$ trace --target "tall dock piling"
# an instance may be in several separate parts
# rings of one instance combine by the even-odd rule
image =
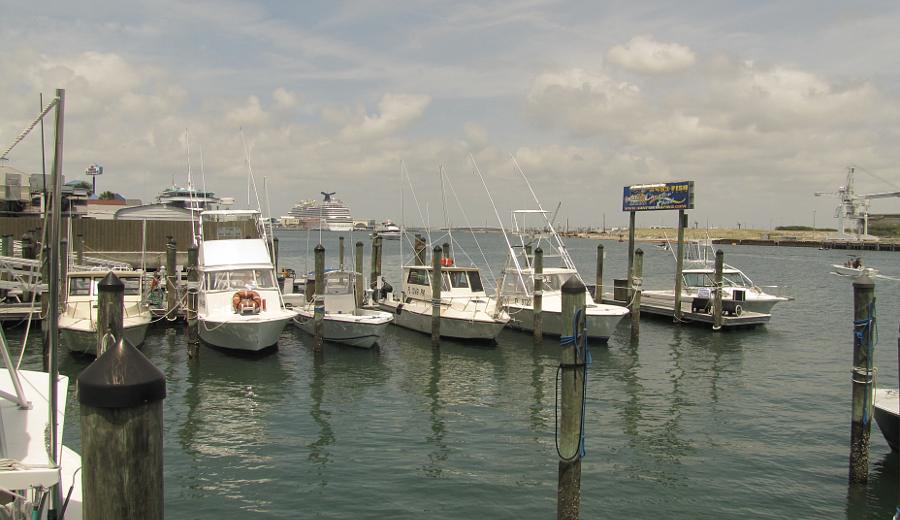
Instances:
[[[604,246],[601,242],[597,247],[596,274],[596,281],[594,297],[594,303],[602,303],[603,287],[604,250]]]
[[[875,326],[875,283],[867,276],[861,276],[853,281],[854,313],[853,334],[852,397],[849,482],[850,484],[867,482],[872,410],[874,348],[873,341]]]
[[[27,259],[36,259],[36,254],[33,233],[29,230],[24,233],[21,239],[21,250],[22,258]]]
[[[178,286],[177,288],[178,276],[176,270],[176,264],[177,254],[176,243],[173,237],[169,236],[165,247],[166,251],[166,317],[169,321],[173,321],[177,319],[178,294]]]
[[[161,520],[164,516],[163,497],[163,400],[166,396],[165,376],[137,349],[121,339],[80,373],[77,381],[81,420],[83,507],[84,518]]]
[[[2,256],[13,257],[13,235],[9,234],[5,234],[7,235],[3,235],[2,250]]]
[[[49,370],[49,361],[51,346],[50,320],[41,320],[42,342],[42,367],[44,371]],[[50,280],[50,248],[45,246],[42,251],[41,268],[40,267],[41,275],[40,280]],[[40,297],[41,316],[49,316],[50,301],[50,297]],[[37,292],[37,288],[33,285],[31,291],[25,291],[24,296],[27,301],[31,301],[33,297],[33,292]],[[38,281],[37,277],[32,276],[30,280],[35,286]],[[23,238],[23,258],[25,258],[25,247]],[[49,293],[44,296],[49,296]],[[48,282],[48,289],[50,285]]]
[[[108,349],[124,338],[123,318],[124,300],[124,283],[111,271],[97,284],[98,296],[98,302],[96,322],[97,349],[96,354],[98,358]]]
[[[583,416],[584,410],[586,365],[584,340],[585,286],[577,277],[571,277],[562,287],[562,308],[560,334],[561,347],[560,364],[560,408],[557,443],[559,460],[558,471],[557,520],[574,520],[579,518],[580,504],[581,463],[583,443]],[[575,335],[573,336],[573,322]]]
[[[363,270],[363,265],[364,245],[362,241],[357,241],[355,245],[355,289],[356,303],[357,307],[361,307],[363,304],[364,291]]]
[[[187,283],[187,306],[186,313],[188,353],[189,358],[194,358],[198,353],[199,336],[197,331],[198,323],[197,317],[199,297],[199,273],[197,269],[198,265],[198,249],[195,245],[188,249],[187,262],[188,266]]]
[[[533,271],[534,275],[533,298],[533,338],[536,344],[543,342],[543,321],[542,308],[543,278],[543,249],[539,247],[534,250],[534,256]]]
[[[379,279],[380,279],[382,272],[383,248],[383,238],[380,236],[375,236],[375,275],[374,279],[376,283],[375,288],[377,289],[380,285]]]
[[[370,277],[369,286],[372,291],[372,303],[376,303],[378,300],[378,294],[377,287],[378,283],[377,260],[377,237],[373,237],[371,245],[370,272]]]
[[[724,253],[720,248],[715,255],[715,267],[712,311],[713,315],[713,330],[717,331],[721,329],[723,316],[722,301],[722,285],[724,262]]]
[[[440,345],[440,307],[441,299],[442,277],[441,261],[442,259],[442,248],[436,245],[433,250],[432,261],[433,268],[431,285],[432,287],[432,315],[431,334],[432,346],[436,347]]]
[[[627,274],[626,278],[628,281],[627,296],[627,300],[631,302],[632,288],[630,284],[631,275],[633,267],[635,244],[635,238],[636,216],[634,211],[629,212],[629,227],[628,250],[628,255]]]
[[[677,248],[675,282],[674,307],[674,315],[673,317],[675,322],[681,322],[683,313],[682,308],[682,288],[683,282],[682,277],[684,253],[684,230],[686,226],[687,216],[683,210],[679,210],[678,215]]]
[[[631,319],[631,341],[636,342],[639,340],[642,290],[642,284],[643,258],[644,254],[643,249],[639,248],[635,251],[634,262],[631,277],[631,285],[633,290],[633,294],[630,307]]]
[[[315,262],[315,292],[314,315],[314,332],[315,338],[314,351],[318,352],[321,351],[324,339],[325,292],[325,281],[324,277],[325,271],[325,248],[320,244],[314,248]]]
[[[442,244],[442,259],[444,259],[445,264],[450,265],[452,265],[448,263],[451,259],[450,250],[450,244],[446,242]]]
[[[272,240],[273,256],[273,264],[277,271],[279,263],[279,239],[273,236]]]
[[[60,239],[60,251],[65,254],[60,255],[59,264],[59,278],[61,282],[59,285],[59,301],[64,302],[66,298],[67,288],[67,279],[69,259],[68,250],[68,241],[66,238]]]
[[[345,246],[345,239],[342,235],[339,239],[339,270],[344,271]]]

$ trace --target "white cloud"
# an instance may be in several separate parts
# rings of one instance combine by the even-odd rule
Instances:
[[[687,68],[693,65],[696,59],[693,51],[688,47],[675,43],[662,43],[655,40],[650,36],[636,36],[624,45],[616,45],[609,50],[607,56],[610,62],[633,72],[646,73],[662,73],[675,71]]]
[[[284,110],[295,108],[299,103],[299,96],[292,92],[282,87],[278,87],[273,93],[272,95],[276,108]]]
[[[268,115],[262,107],[259,98],[255,96],[249,96],[245,101],[244,106],[239,106],[228,111],[226,115],[226,120],[237,126],[248,125],[265,125],[268,121]]]
[[[424,95],[396,94],[385,94],[378,103],[379,113],[370,115],[361,112],[356,119],[345,126],[341,131],[341,136],[347,139],[371,139],[385,137],[398,131],[417,119],[421,117],[431,100],[430,96]]]

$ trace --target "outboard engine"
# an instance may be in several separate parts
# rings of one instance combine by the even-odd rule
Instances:
[[[380,299],[386,299],[388,293],[392,293],[393,289],[391,285],[386,281],[384,277],[381,278],[382,285],[380,291]]]

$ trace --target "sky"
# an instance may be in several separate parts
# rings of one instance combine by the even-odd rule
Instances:
[[[696,208],[688,213],[691,225],[767,228],[780,225],[832,226],[837,198],[813,193],[836,191],[853,165],[857,193],[900,191],[900,3],[800,1],[787,2],[703,1],[690,2],[497,0],[470,2],[333,1],[311,2],[217,0],[186,2],[70,1],[0,2],[0,147],[5,148],[39,112],[39,94],[50,98],[58,87],[66,89],[63,171],[67,180],[82,179],[89,164],[105,167],[97,187],[149,202],[173,181],[186,186],[189,170],[194,185],[238,200],[237,207],[257,207],[256,195],[247,195],[251,170],[264,214],[283,215],[296,203],[331,190],[352,209],[354,217],[419,224],[496,225],[494,206],[505,224],[511,210],[537,207],[515,164],[525,173],[542,205],[572,227],[627,224],[621,201],[624,185],[694,180]],[[40,136],[33,133],[9,155],[9,165],[30,172],[41,172]],[[674,211],[639,214],[639,226],[675,225]],[[872,200],[872,212],[900,213],[900,198]]]

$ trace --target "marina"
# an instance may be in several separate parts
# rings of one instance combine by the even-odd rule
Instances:
[[[469,515],[547,518],[555,511],[556,465],[553,443],[553,400],[559,342],[549,338],[535,347],[529,335],[506,329],[490,347],[445,340],[439,349],[431,348],[427,336],[390,326],[376,347],[367,350],[327,343],[320,357],[314,353],[311,336],[292,326],[282,332],[277,348],[251,358],[204,346],[191,360],[181,325],[164,326],[161,322],[150,329],[142,352],[166,374],[169,392],[165,402],[165,501],[167,517],[217,518],[237,512],[265,516],[288,515],[299,510],[318,511],[322,517],[415,517],[458,518]],[[893,511],[897,482],[895,458],[877,429],[872,432],[871,472],[865,494],[847,496],[846,470],[849,394],[847,383],[852,292],[846,279],[824,275],[843,253],[796,248],[777,258],[784,269],[770,280],[781,285],[792,279],[798,297],[763,327],[723,334],[651,320],[643,323],[639,345],[630,341],[627,319],[619,324],[606,346],[592,345],[593,362],[588,390],[582,509],[584,517],[628,515],[646,518],[664,511],[676,518],[714,517],[738,514],[753,517],[805,517],[814,508],[818,515],[884,519]],[[723,246],[750,276],[759,277],[772,255],[764,248]],[[896,381],[896,354],[886,326],[876,352],[880,382]],[[279,234],[281,265],[302,265],[306,240],[291,233]],[[661,251],[644,259],[647,283],[670,281],[671,254]],[[581,272],[591,273],[596,247],[595,241],[568,239],[568,248]],[[607,245],[607,286],[628,255],[625,245]],[[878,285],[879,314],[890,317],[900,306],[899,293]],[[506,255],[501,234],[483,236],[488,262],[501,263]],[[61,357],[61,372],[74,378],[90,360],[68,355]],[[884,272],[900,270],[894,254],[871,253]],[[78,449],[78,420],[67,422],[63,442]],[[400,265],[397,250],[384,248],[385,277]],[[364,486],[345,487],[346,480],[371,473],[384,476]],[[324,234],[326,252],[338,251],[338,233]],[[40,366],[39,354],[27,351],[24,367]],[[13,350],[21,338],[21,327],[8,330]],[[78,417],[78,400],[68,400],[67,416]]]

